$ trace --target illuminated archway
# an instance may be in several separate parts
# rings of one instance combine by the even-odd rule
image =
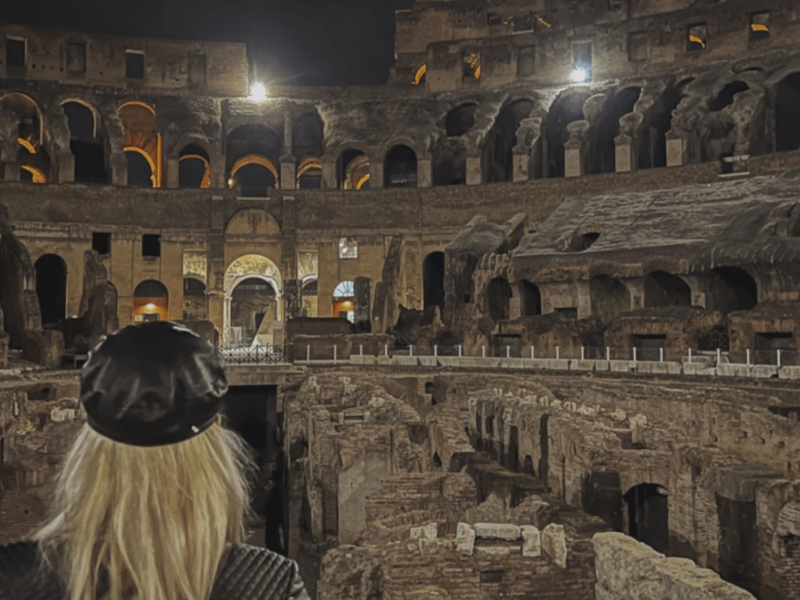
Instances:
[[[357,149],[348,149],[341,153],[339,157],[337,166],[338,176],[338,188],[346,190],[358,190],[369,188],[370,171],[370,161],[368,156],[363,152]]]
[[[303,161],[298,168],[297,173],[297,189],[321,189],[321,177],[322,169],[320,159],[310,157]]]
[[[64,319],[66,315],[67,287],[67,265],[63,258],[55,254],[44,254],[35,261],[36,283],[36,292],[39,303],[42,325],[53,325]]]
[[[163,139],[157,128],[155,109],[141,101],[131,101],[123,104],[118,108],[118,114],[123,127],[125,138],[123,147],[126,152],[135,151],[143,155],[151,167],[153,179],[153,187],[161,187],[162,181],[163,147]]]
[[[261,189],[261,183],[264,183],[264,192],[269,186],[279,190],[279,172],[271,161],[267,158],[261,155],[251,154],[240,158],[234,163],[231,170],[229,185],[232,190],[237,184],[241,183],[244,195],[244,190],[249,187]],[[237,173],[244,168],[253,165],[262,167],[268,170],[272,177],[271,183],[268,178],[264,181],[257,181],[248,174],[245,176],[240,175],[241,182],[237,178]]]
[[[26,94],[19,92],[8,92],[0,97],[0,110],[12,112],[16,113],[20,117],[19,130],[19,138],[26,140],[36,147],[41,146],[44,139],[44,127],[41,109],[32,97]]]
[[[20,167],[23,172],[21,178],[22,181],[36,184],[43,184],[47,183],[47,177],[41,170],[32,166],[24,165]]]
[[[253,342],[255,344],[272,334],[274,321],[282,321],[281,291],[282,287],[280,270],[274,262],[265,256],[252,254],[239,257],[230,264],[226,270],[224,281],[224,288],[223,341],[227,345],[239,342],[238,333],[233,330],[232,317],[232,307],[233,293],[237,286],[249,279],[259,279],[268,283],[275,290],[275,317],[273,322],[262,323]]]
[[[74,182],[89,183],[107,183],[109,178],[106,166],[105,147],[104,140],[98,137],[98,118],[96,109],[86,102],[80,99],[69,99],[61,102],[61,108],[67,118],[70,135],[70,150],[74,157]]]
[[[211,186],[211,176],[210,161],[207,153],[202,147],[192,144],[184,147],[179,156],[179,188],[192,188],[209,189]]]
[[[127,163],[127,178],[129,187],[156,187],[155,168],[152,157],[140,148],[134,146],[124,147]],[[146,171],[149,167],[149,173]]]
[[[169,294],[165,285],[159,281],[150,279],[152,280],[145,280],[138,284],[134,291],[132,316],[134,324],[140,324],[145,322],[169,320]]]
[[[201,321],[207,319],[207,302],[206,285],[200,278],[192,276],[184,277],[183,284],[183,314],[182,319],[185,321]]]
[[[427,66],[428,65],[424,64],[419,67],[415,74],[414,78],[412,82],[413,85],[419,85],[424,82],[425,77],[427,72]]]

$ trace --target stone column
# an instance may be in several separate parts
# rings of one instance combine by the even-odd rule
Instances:
[[[297,189],[297,182],[296,169],[297,159],[292,153],[284,153],[280,158],[280,189],[285,190],[293,190]]]
[[[179,158],[168,158],[166,161],[166,172],[165,185],[164,187],[173,189],[179,187]]]
[[[111,181],[112,185],[124,187],[128,185],[127,170],[127,160],[124,153],[115,153],[111,158]]]
[[[666,133],[666,155],[668,167],[677,166],[688,164],[688,134],[678,131],[672,130]]]
[[[67,183],[73,183],[75,179],[75,156],[70,152],[63,152],[59,154],[58,169],[58,184]]]
[[[20,182],[20,166],[16,162],[10,161],[5,163],[4,168],[4,181]]]
[[[530,162],[527,148],[523,147],[515,147],[512,154],[513,160],[513,176],[512,180],[515,182],[526,181],[530,179],[529,166]]]
[[[636,170],[637,166],[632,137],[625,135],[620,135],[615,138],[615,172],[628,172]]]
[[[332,160],[326,157],[322,157],[322,180],[321,185],[322,189],[337,189],[336,172],[336,163],[335,159]]]
[[[370,304],[371,294],[371,290],[370,279],[366,277],[356,277],[354,280],[354,320],[356,328],[356,333],[371,333],[371,308]]]
[[[284,282],[284,293],[286,309],[285,316],[286,320],[303,316],[302,313],[302,281],[298,279],[286,279]]]
[[[589,121],[576,121],[568,125],[569,139],[565,144],[565,177],[578,177],[586,174],[589,160],[590,145],[588,141],[588,134],[590,127]]]
[[[210,185],[212,189],[228,189],[228,182],[226,178],[225,157],[221,154],[210,157]]]
[[[482,171],[481,156],[468,156],[466,160],[466,181],[467,185],[482,185]]]
[[[418,158],[417,173],[417,187],[426,188],[433,186],[433,169],[431,157],[427,156]]]
[[[377,162],[374,158],[374,153],[370,157],[370,170],[369,189],[381,189],[385,186],[384,177],[384,165],[383,161]]]

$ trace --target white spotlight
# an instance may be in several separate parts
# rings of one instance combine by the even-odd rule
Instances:
[[[576,83],[582,83],[586,81],[587,75],[586,71],[583,69],[577,68],[572,71],[571,76],[571,80]]]
[[[267,89],[263,83],[256,83],[251,86],[250,92],[249,99],[255,101],[262,101],[267,99]]]

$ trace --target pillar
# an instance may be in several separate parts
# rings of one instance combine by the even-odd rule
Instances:
[[[323,157],[322,162],[322,181],[321,183],[322,189],[337,189],[336,165],[336,161]]]
[[[578,177],[584,175],[586,166],[583,157],[582,145],[578,142],[569,141],[565,146],[565,177]]]
[[[11,181],[20,182],[20,166],[15,162],[6,162],[4,166],[4,181]]]
[[[356,333],[371,333],[371,308],[370,304],[371,290],[370,279],[366,277],[356,277],[354,280],[354,320],[356,329]]]
[[[514,149],[512,156],[513,164],[513,176],[512,180],[515,182],[526,181],[530,179],[529,166],[530,162],[528,153],[525,147],[518,149]]]
[[[673,132],[671,131],[666,134],[667,139],[666,143],[667,167],[686,165],[688,162],[687,157],[688,142],[687,135],[680,132]]]
[[[630,136],[622,134],[615,138],[615,172],[629,172],[637,170],[636,159],[633,147],[633,141]]]
[[[111,163],[111,179],[112,185],[125,187],[128,183],[127,176],[127,160],[124,153],[121,153],[112,155],[110,163]]]
[[[468,156],[466,160],[466,181],[467,185],[482,185],[482,161],[480,156]]]
[[[417,187],[424,188],[432,187],[433,171],[433,167],[431,157],[418,158],[417,169]]]
[[[297,159],[292,153],[284,153],[280,158],[280,189],[285,190],[293,190],[297,189],[297,182],[296,169]]]
[[[174,189],[179,187],[179,158],[170,158],[166,160],[166,171],[165,186],[163,187]]]
[[[375,161],[373,156],[370,156],[370,170],[369,189],[381,189],[385,186],[384,179],[384,166],[383,161]]]
[[[58,169],[58,174],[57,176],[59,184],[66,183],[74,183],[75,160],[74,155],[70,152],[63,152],[59,154]]]

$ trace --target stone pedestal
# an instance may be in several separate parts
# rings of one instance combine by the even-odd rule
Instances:
[[[636,170],[635,158],[634,156],[632,139],[628,136],[620,135],[615,140],[615,172],[630,172]]]
[[[668,137],[666,143],[667,167],[677,166],[681,166],[687,163],[686,149],[687,145],[686,140],[682,137]]]
[[[565,177],[578,177],[584,175],[584,167],[582,157],[582,151],[580,147],[575,147],[569,148],[565,146]]]
[[[530,162],[528,153],[513,153],[513,181],[515,182],[526,181],[530,179],[529,166]]]

